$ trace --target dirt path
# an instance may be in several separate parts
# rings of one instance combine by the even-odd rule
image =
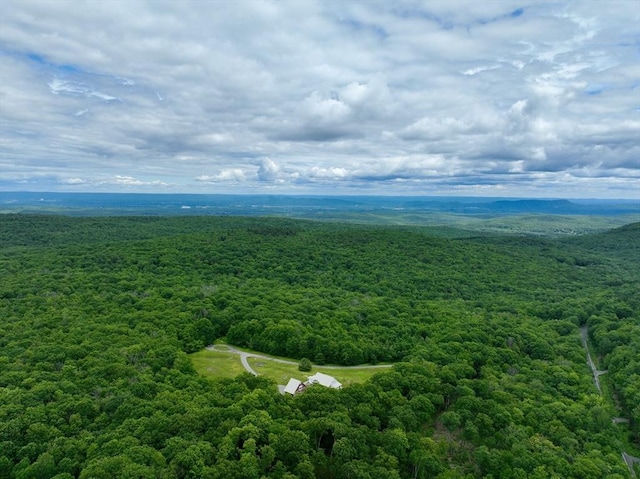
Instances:
[[[239,355],[242,364],[246,371],[255,376],[259,374],[252,368],[248,362],[248,358],[255,358],[272,361],[284,364],[293,365],[298,365],[299,363],[295,361],[285,360],[254,353],[248,353],[240,350],[232,346],[224,344],[209,345],[207,349],[211,351],[226,352],[237,354]],[[369,365],[347,366],[323,366],[313,365],[323,369],[380,369],[392,367],[392,365]]]

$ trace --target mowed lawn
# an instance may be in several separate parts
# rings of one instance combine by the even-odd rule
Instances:
[[[388,370],[390,368],[329,368],[314,365],[311,372],[302,372],[298,370],[297,365],[289,365],[267,360],[260,358],[248,358],[248,361],[252,368],[261,375],[271,378],[279,384],[286,384],[291,377],[295,378],[303,381],[317,372],[322,372],[332,376],[344,385],[364,382],[375,374],[382,371]]]
[[[233,378],[246,371],[241,363],[239,355],[234,353],[226,352],[210,351],[206,349],[189,355],[196,371],[203,376],[210,377]]]
[[[298,370],[297,364],[290,365],[263,358],[249,357],[248,361],[250,365],[259,375],[263,375],[273,380],[278,384],[286,384],[291,377],[304,381],[309,376],[319,372],[331,375],[344,385],[364,382],[375,374],[389,369],[391,365],[386,368],[369,368],[365,367],[359,368],[331,368],[313,365],[312,372],[302,372]],[[189,355],[195,370],[200,374],[207,377],[232,378],[246,371],[242,365],[239,354],[225,351],[211,351],[206,349]],[[262,354],[266,357],[270,355]]]

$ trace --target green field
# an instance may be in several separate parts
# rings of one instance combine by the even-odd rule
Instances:
[[[191,360],[194,367],[199,374],[209,377],[233,378],[245,371],[240,361],[239,355],[232,353],[228,353],[216,351],[210,351],[206,349],[190,355]]]
[[[286,364],[263,358],[249,357],[248,362],[251,367],[262,376],[268,377],[278,384],[286,384],[291,377],[305,381],[307,376],[320,372],[333,376],[344,385],[364,382],[377,373],[389,369],[382,367],[377,368],[357,367],[330,367],[314,365],[311,372],[300,372],[295,364]],[[206,377],[219,378],[233,378],[246,371],[242,365],[239,354],[231,352],[205,350],[190,355],[194,367],[198,373]],[[282,359],[296,361],[286,358],[282,358],[259,353],[266,358]],[[249,353],[257,353],[243,347],[242,351]]]
[[[286,384],[291,377],[304,381],[306,377],[314,374],[320,372],[333,376],[344,385],[364,382],[377,373],[388,368],[357,368],[353,367],[347,368],[329,368],[321,366],[314,366],[311,372],[300,372],[296,365],[288,365],[258,358],[249,358],[248,362],[256,372],[272,379],[279,384]]]

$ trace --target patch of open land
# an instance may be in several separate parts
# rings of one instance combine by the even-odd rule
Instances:
[[[368,365],[343,367],[341,366],[313,365],[311,372],[302,372],[298,370],[298,361],[286,358],[282,358],[245,349],[233,347],[217,343],[215,349],[208,348],[190,355],[194,367],[199,374],[208,377],[232,378],[246,371],[241,362],[241,353],[248,355],[247,361],[251,368],[258,374],[269,378],[280,384],[286,384],[292,377],[303,380],[317,372],[323,372],[334,377],[344,385],[364,382],[381,370],[391,367],[391,364]]]

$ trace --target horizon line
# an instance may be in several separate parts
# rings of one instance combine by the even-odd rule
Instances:
[[[640,198],[610,197],[587,197],[531,196],[491,196],[456,194],[380,194],[334,193],[294,193],[290,192],[268,193],[263,192],[255,193],[225,193],[221,192],[203,193],[179,192],[147,192],[133,191],[129,192],[117,191],[57,191],[35,190],[17,190],[13,191],[0,191],[0,196],[7,194],[24,194],[85,195],[97,194],[104,195],[134,195],[193,196],[253,196],[272,197],[325,198],[355,197],[366,198],[459,198],[533,200],[551,201],[555,200],[606,201],[640,202]]]

